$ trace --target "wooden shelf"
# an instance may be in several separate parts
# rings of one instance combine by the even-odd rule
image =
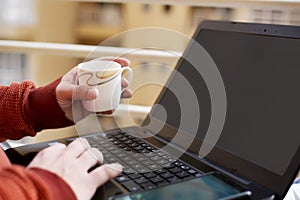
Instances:
[[[105,39],[115,34],[119,33],[124,29],[120,27],[108,26],[101,25],[95,24],[82,24],[81,26],[80,24],[77,30],[77,35],[79,39],[99,40]]]

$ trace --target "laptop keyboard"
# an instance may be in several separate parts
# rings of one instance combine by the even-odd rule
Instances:
[[[105,136],[97,135],[86,137],[92,147],[99,149],[103,153],[104,159],[104,163],[113,163],[117,162],[123,165],[123,173],[114,179],[129,191],[135,191],[143,189],[151,189],[159,186],[177,182],[201,175],[202,173],[188,165],[175,159],[169,154],[160,150],[148,143],[140,139],[123,132],[118,132],[120,133]]]

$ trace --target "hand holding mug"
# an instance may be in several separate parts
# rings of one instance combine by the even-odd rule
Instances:
[[[74,67],[73,69],[69,71],[66,75],[63,76],[61,81],[58,85],[56,89],[56,95],[57,101],[60,106],[65,113],[67,117],[73,121],[78,121],[80,118],[84,118],[89,113],[82,108],[81,100],[92,100],[97,98],[97,97],[102,95],[95,87],[91,86],[84,86],[78,85],[77,81],[77,75],[78,67]],[[113,61],[123,66],[130,66],[130,61],[124,58],[103,57],[105,58],[98,58],[88,62],[99,61]],[[132,95],[132,91],[128,88],[128,82],[124,76],[121,80],[121,85],[123,89],[122,96],[124,98],[130,98]],[[75,120],[74,119],[72,111],[72,106],[82,110],[82,116],[77,116]]]

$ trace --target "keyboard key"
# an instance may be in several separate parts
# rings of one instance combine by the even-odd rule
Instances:
[[[150,146],[146,143],[142,143],[141,146],[143,147],[147,147]]]
[[[151,170],[153,171],[161,168],[159,165],[155,164],[151,164],[151,165],[146,166]]]
[[[136,171],[134,169],[130,167],[123,164],[123,172],[129,174],[129,173],[133,173]]]
[[[137,164],[139,163],[134,160],[128,160],[130,161],[126,161],[126,164],[130,166],[132,166],[139,165]]]
[[[156,185],[150,182],[145,183],[140,185],[145,189],[152,189],[156,187]]]
[[[164,152],[160,151],[156,153],[158,154],[156,155],[162,156],[166,155]]]
[[[125,174],[129,174],[136,173],[136,170],[135,170],[131,168],[126,168],[128,169],[124,168],[123,169],[123,173]]]
[[[172,177],[167,179],[170,183],[175,183],[181,181],[181,179],[175,176]]]
[[[147,168],[143,168],[141,169],[137,169],[137,172],[140,173],[145,173],[151,171]]]
[[[150,160],[157,161],[162,159],[160,156],[156,155],[150,158],[152,159]]]
[[[139,141],[134,141],[139,144],[141,145],[146,143],[145,142],[141,140],[137,140]]]
[[[136,191],[141,189],[142,188],[133,181],[126,181],[128,182],[123,182],[122,185],[129,191]]]
[[[149,160],[146,161],[142,163],[147,166],[155,164],[153,161]]]
[[[96,148],[100,151],[102,152],[107,150],[104,149],[104,147],[98,145],[96,146],[92,146],[92,147]]]
[[[152,151],[156,149],[150,146],[149,146],[145,148],[148,149],[150,151]]]
[[[147,153],[144,155],[149,158],[155,157],[157,155],[155,153],[151,152]]]
[[[132,179],[136,179],[142,177],[142,175],[140,174],[135,173],[133,174],[129,174],[128,177]]]
[[[122,157],[121,159],[126,162],[133,161],[134,159],[129,156],[124,156],[126,157]]]
[[[123,151],[121,149],[117,149],[109,152],[115,155],[119,156],[119,153],[120,155]],[[123,157],[124,157],[124,156],[123,155]]]
[[[143,153],[144,155],[150,152],[151,151],[146,150],[148,149],[143,149],[138,151],[140,152],[138,153]]]
[[[189,170],[191,168],[189,166],[185,165],[181,165],[180,168],[184,170]]]
[[[134,180],[137,184],[140,184],[138,185],[149,182],[148,179],[145,178],[145,177],[141,177]]]
[[[121,137],[117,139],[120,141],[126,141],[128,139],[125,137]]]
[[[169,184],[167,181],[164,181],[157,183],[157,186],[161,186]]]
[[[133,137],[132,140],[133,141],[135,142],[142,141],[138,138]]]
[[[115,146],[116,145],[122,144],[118,141],[116,140],[112,142]]]
[[[156,161],[156,163],[162,166],[163,166],[169,163],[169,162],[163,159]]]
[[[181,166],[184,164],[178,161],[175,161],[173,164],[180,167]]]
[[[175,174],[180,178],[184,178],[190,176],[187,172],[183,171]]]
[[[134,147],[133,149],[139,152],[140,151],[144,150],[144,148],[140,146],[136,146],[138,147]]]
[[[159,176],[155,176],[157,177],[154,177],[150,179],[152,181],[150,182],[157,183],[162,182],[165,180]]]
[[[140,145],[136,143],[132,143],[132,144],[127,145],[132,148],[139,146]]]
[[[188,173],[193,175],[197,173],[197,171],[193,169],[191,169],[187,171]]]
[[[106,149],[109,151],[119,150],[118,149],[118,147],[112,146],[111,146]]]
[[[104,158],[104,161],[107,161],[107,163],[114,163],[118,161],[116,158],[111,156],[111,157]]]
[[[170,178],[174,176],[175,175],[169,172],[165,172],[167,173],[161,174],[159,175],[164,178],[165,179],[166,179]]]
[[[168,171],[164,169],[159,169],[155,171],[156,174],[160,174],[165,173]]]
[[[140,164],[134,164],[136,165],[131,165],[133,169],[137,169],[136,170],[144,168],[144,166]]]
[[[171,164],[168,164],[170,165],[163,167],[168,170],[171,169],[175,168],[175,164],[174,166],[171,162]]]
[[[114,141],[115,139],[115,138],[111,136],[107,136],[107,140],[110,141]]]
[[[143,157],[143,154],[138,153],[134,152],[129,152],[128,155],[130,155],[132,158],[136,158]]]
[[[123,143],[128,145],[133,143],[133,141],[129,140],[125,141],[123,141],[125,142]]]
[[[125,153],[120,153],[115,155],[119,157],[119,158],[123,158],[127,156]]]
[[[106,148],[111,146],[111,144],[97,144],[97,146],[103,148],[101,149]]]
[[[165,155],[161,157],[165,158],[163,159],[170,160],[170,159],[173,160],[173,158],[172,157],[168,155]]]
[[[123,147],[122,150],[127,151],[132,151],[132,148],[125,146],[127,147]]]
[[[112,144],[107,143],[109,142],[105,140],[100,140],[96,142],[99,144],[108,146]]]
[[[157,176],[155,173],[151,172],[146,172],[148,173],[144,173],[143,176],[149,179],[154,177]]]
[[[140,162],[143,162],[149,160],[149,159],[143,156],[139,156],[141,157],[137,157],[136,160]]]
[[[176,167],[174,168],[169,169],[170,172],[171,170],[171,172],[176,174],[177,173],[182,171],[180,168]]]
[[[120,183],[124,182],[129,180],[126,176],[122,175],[120,176],[119,176],[115,178],[117,182],[118,181]]]
[[[166,159],[170,162],[175,162],[176,160],[172,158]]]
[[[122,149],[128,146],[125,146],[127,145],[120,143],[122,144],[117,145],[118,147]]]

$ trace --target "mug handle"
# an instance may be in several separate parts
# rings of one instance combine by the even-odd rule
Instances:
[[[120,71],[120,72],[123,76],[123,74],[126,70],[128,74],[127,80],[128,82],[128,85],[131,81],[133,76],[133,72],[131,68],[127,66],[126,67],[122,67]],[[121,93],[125,92],[123,91],[128,87],[124,88],[121,90]]]

